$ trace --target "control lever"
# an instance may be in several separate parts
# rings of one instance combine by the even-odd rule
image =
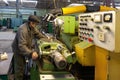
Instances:
[[[53,39],[53,36],[49,34],[44,32],[44,31],[41,32],[49,39]]]
[[[53,14],[47,13],[49,14],[46,14],[42,20],[45,21],[45,20],[48,21],[54,20],[55,16]]]

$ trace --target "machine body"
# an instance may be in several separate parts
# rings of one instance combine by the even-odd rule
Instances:
[[[37,65],[38,65],[38,71],[37,75],[38,73],[40,78],[38,79],[41,80],[45,80],[49,79],[56,80],[75,80],[75,78],[69,71],[69,70],[74,63],[76,62],[75,53],[73,52],[71,53],[64,44],[59,41],[55,39],[54,39],[51,41],[43,38],[43,39],[38,40],[37,43],[39,51],[40,58]]]
[[[95,12],[88,13],[84,13],[79,15],[79,21],[78,36],[80,40],[91,43],[95,45],[95,80],[119,80],[120,76],[119,69],[120,65],[119,61],[120,51],[120,45],[118,44],[120,41],[119,33],[120,27],[120,21],[119,23],[120,17],[120,10],[115,10],[111,11]]]
[[[115,12],[111,10],[117,10],[114,8],[112,8],[104,6],[93,6],[83,5],[81,6],[67,7],[59,9],[55,9],[50,12],[51,13],[46,14],[43,20],[44,21],[50,22],[54,22],[54,19],[59,16],[64,15],[72,14],[77,13],[82,13],[78,16],[79,22],[78,33],[78,37],[81,41],[85,41],[85,43],[84,42],[82,43],[76,44],[75,48],[77,53],[76,54],[77,58],[76,59],[75,54],[75,52],[70,52],[64,44],[59,41],[55,39],[54,39],[51,41],[45,39],[41,39],[37,41],[37,46],[39,50],[40,59],[38,63],[38,71],[37,73],[39,77],[36,79],[41,80],[48,80],[48,76],[50,80],[76,80],[76,78],[68,71],[72,68],[70,67],[77,61],[75,60],[78,59],[78,62],[84,66],[92,66],[96,65],[94,61],[95,61],[94,56],[95,58],[95,46],[93,45],[96,45],[111,51],[119,52],[120,51],[119,47],[120,47],[119,45],[116,45],[116,40],[118,43],[119,39],[120,38],[115,35],[118,34],[119,27],[116,25],[119,25],[119,18],[118,14],[119,14],[119,10]],[[75,30],[71,32],[69,27],[65,25],[65,31],[62,32],[72,33],[75,33]],[[88,41],[87,45],[84,46],[84,44]],[[72,27],[75,29],[75,24]],[[115,16],[118,16],[118,17],[118,18],[115,18]],[[102,11],[100,12],[95,12],[97,11]],[[108,11],[106,12],[101,12],[103,11]],[[90,12],[88,13],[83,13],[85,12]],[[89,61],[91,62],[88,62]]]

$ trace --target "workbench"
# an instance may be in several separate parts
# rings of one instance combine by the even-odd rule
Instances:
[[[0,80],[9,80],[9,76],[11,67],[12,67],[12,63],[13,53],[7,53],[8,57],[8,59],[4,60],[0,60]]]

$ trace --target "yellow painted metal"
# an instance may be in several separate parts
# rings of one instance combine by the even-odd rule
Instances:
[[[116,10],[116,8],[113,8],[105,6],[100,6],[100,11],[105,11]]]
[[[84,6],[80,6],[68,7],[62,8],[63,14],[67,15],[65,14],[71,14],[75,13],[84,12],[86,11],[86,6],[82,5]]]
[[[112,52],[109,51],[99,47],[96,47],[95,50],[95,55],[96,53],[95,57],[96,55],[95,60],[95,80],[119,80],[120,78],[120,54],[119,54]]]
[[[120,10],[116,10],[116,17],[115,21],[116,19],[115,24],[115,51],[113,52],[120,53],[120,44],[119,46],[120,40],[120,35],[119,37],[120,33]]]
[[[86,42],[81,42],[77,44],[75,44],[75,46],[76,56],[79,63],[83,65],[84,66],[94,66],[95,62],[95,51],[94,53],[95,49],[94,51],[94,45],[90,43]]]
[[[120,80],[120,54],[112,53],[110,53],[109,67],[108,70],[109,74],[108,72],[109,76],[109,80]]]
[[[78,6],[66,7],[62,8],[63,14],[63,15],[77,13],[81,13],[86,11],[87,9],[88,8],[84,5],[80,6]],[[100,10],[98,11],[105,11],[116,10],[118,9],[110,7],[104,6],[100,6]]]
[[[95,49],[95,80],[107,80],[107,76],[108,70],[107,71],[108,67],[108,62],[107,58],[108,60],[109,51],[106,50],[102,48],[96,46]]]
[[[114,22],[115,26],[115,48],[114,52],[111,52],[102,48],[98,47],[95,48],[95,55],[96,53],[95,57],[96,55],[95,62],[95,80],[119,80],[120,78],[120,44],[119,46],[120,38],[119,34],[120,30],[119,32],[120,28],[120,10],[115,10],[115,16],[114,14],[115,18],[115,24]]]

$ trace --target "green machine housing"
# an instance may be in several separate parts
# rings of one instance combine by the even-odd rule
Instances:
[[[55,39],[51,40],[48,40],[44,38],[37,41],[40,57],[40,59],[37,63],[38,67],[37,69],[37,73],[36,70],[33,68],[31,71],[31,80],[75,80],[75,78],[69,71],[69,70],[73,63],[74,64],[76,61],[75,54],[74,52],[70,52],[66,47],[66,46],[59,41]]]
[[[80,41],[77,34],[78,30],[78,25],[79,27],[78,22],[78,20],[76,20],[76,16],[74,15],[70,16],[72,15],[67,15],[69,16],[61,16],[57,17],[64,21],[64,23],[61,27],[60,36],[60,40],[64,42],[64,43],[68,48],[70,51],[74,50],[74,46],[75,44],[80,42]]]

